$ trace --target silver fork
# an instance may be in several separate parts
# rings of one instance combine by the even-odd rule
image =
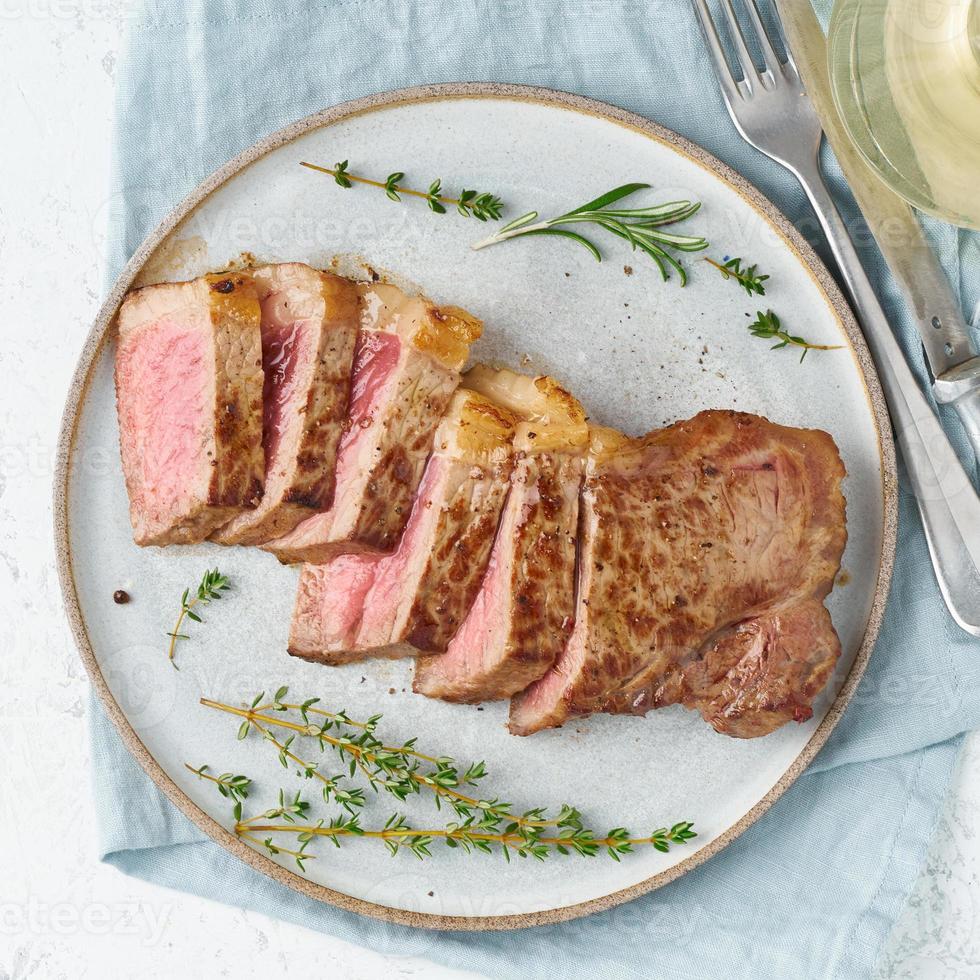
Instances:
[[[922,392],[889,325],[822,176],[818,161],[823,127],[806,93],[788,46],[786,61],[780,61],[754,0],[744,0],[748,21],[762,54],[763,70],[756,66],[731,0],[720,0],[742,76],[740,80],[732,73],[706,0],[692,0],[716,68],[725,103],[736,128],[747,142],[792,172],[803,187],[830,246],[871,350],[921,515],[938,583],[951,616],[965,630],[980,637],[980,500],[936,416]]]

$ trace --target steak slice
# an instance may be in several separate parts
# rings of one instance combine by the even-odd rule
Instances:
[[[459,372],[468,357],[470,344],[481,335],[482,324],[457,307],[437,307],[425,298],[410,297],[390,284],[363,287],[361,323],[354,363],[348,415],[338,451],[335,496],[331,509],[306,520],[290,533],[263,545],[285,563],[327,561],[339,554],[361,551],[391,551],[396,546],[406,524],[437,427],[460,380]]]
[[[517,734],[528,734],[595,711],[639,714],[675,702],[698,710],[717,731],[742,738],[764,735],[791,719],[802,721],[812,715],[811,700],[827,681],[841,650],[823,601],[832,588],[846,540],[845,503],[839,487],[845,471],[832,438],[824,432],[783,427],[757,416],[727,411],[708,411],[634,441],[608,430],[596,431],[583,492],[575,627],[565,649],[550,671],[511,702],[510,729]]]
[[[549,377],[527,378],[504,371],[494,376],[475,368],[467,381],[525,417],[515,433],[516,461],[508,495],[487,570],[469,613],[444,655],[419,658],[413,690],[431,697],[460,702],[476,702],[510,697],[544,674],[563,649],[569,633],[574,605],[574,575],[579,491],[589,434],[582,406]]]
[[[265,493],[257,509],[239,515],[210,536],[223,544],[255,545],[281,536],[314,513],[329,508],[333,498],[336,454],[347,409],[352,361],[358,328],[358,292],[354,283],[298,263],[265,266],[252,272],[261,306],[262,351],[264,374],[263,407],[263,444],[265,455]]]
[[[303,566],[288,648],[293,655],[338,665],[371,656],[406,656],[423,649],[445,649],[469,606],[484,571],[506,492],[511,468],[511,441],[516,417],[478,393],[462,388],[455,393],[449,411],[436,430],[433,453],[429,460],[406,529],[394,554],[346,554],[324,564]]]
[[[202,541],[215,529],[245,509],[254,508],[262,497],[264,470],[262,439],[262,369],[259,304],[253,279],[241,273],[206,276],[190,282],[155,284],[133,291],[126,297],[119,312],[115,375],[121,453],[135,542],[141,546]]]

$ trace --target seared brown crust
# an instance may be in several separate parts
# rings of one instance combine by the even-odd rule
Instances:
[[[332,649],[328,650],[310,649],[296,642],[291,638],[287,647],[287,653],[293,657],[326,666],[336,667],[358,662],[366,659],[363,652]],[[418,652],[415,648],[406,643],[390,644],[390,645],[372,653],[372,658],[393,659],[403,659],[415,656]]]
[[[809,702],[828,677],[841,648],[828,616],[814,612],[832,588],[846,540],[844,500],[839,487],[845,472],[832,438],[824,432],[786,428],[745,413],[709,411],[631,443],[593,465],[584,496],[586,530],[580,579],[587,607],[579,607],[582,646],[574,657],[567,650],[557,669],[565,674],[560,701],[534,716],[535,688],[514,700],[511,729],[522,735],[594,711],[642,714],[652,708],[678,702],[699,709],[717,729],[735,735],[762,735],[788,720],[808,718]]]
[[[261,432],[262,402],[263,375],[260,333],[255,329],[260,313],[255,285],[250,277],[239,273],[232,275],[211,275],[204,277],[209,287],[211,318],[214,330],[216,388],[215,393],[215,460],[208,492],[208,505],[220,507],[255,508],[261,499],[264,483],[264,457]]]
[[[306,564],[302,570],[289,638],[289,652],[332,664],[348,663],[370,657],[400,657],[418,654],[418,647],[444,650],[469,606],[486,566],[507,488],[512,464],[512,441],[518,417],[473,391],[463,388],[455,392],[448,411],[435,432],[433,447],[408,523],[394,554],[347,554],[321,565]]]
[[[677,702],[698,710],[717,731],[736,737],[749,738],[767,734],[790,720],[800,722],[812,717],[812,701],[829,679],[840,654],[840,643],[825,606],[815,599],[804,599],[738,624],[698,654],[684,670],[679,672],[671,694]]]
[[[304,426],[291,485],[284,496],[284,502],[316,510],[326,510],[332,503],[334,490],[336,453],[347,412],[347,397],[357,333],[358,291],[353,283],[335,276],[322,274],[322,286],[327,310],[333,310],[333,319],[350,321],[352,328],[345,330],[326,330],[322,332],[318,360],[319,367],[309,391],[303,412]]]
[[[264,547],[285,563],[309,562],[323,563],[340,554],[393,550],[402,535],[430,449],[432,437],[459,383],[459,372],[468,355],[470,345],[482,332],[482,323],[457,307],[437,307],[424,297],[410,297],[392,285],[362,285],[361,330],[355,361],[349,417],[344,421],[351,438],[341,437],[337,489],[331,511],[296,528],[295,532],[267,542]],[[398,362],[378,374],[377,364],[391,348],[391,341],[397,342]]]
[[[413,689],[425,695],[463,703],[507,698],[544,674],[564,647],[572,619],[579,489],[590,435],[583,406],[552,378],[527,376],[477,365],[466,374],[464,384],[505,406],[522,420],[514,430],[515,461],[511,483],[485,576],[455,637],[443,657],[423,657],[418,660]]]
[[[351,368],[358,327],[359,294],[356,284],[298,263],[262,267],[253,272],[267,321],[263,323],[265,358],[275,364],[283,356],[282,323],[278,322],[281,313],[301,319],[306,343],[294,346],[289,404],[283,404],[275,424],[278,437],[274,450],[270,432],[265,433],[267,476],[265,494],[257,510],[236,518],[213,534],[211,539],[223,544],[258,545],[288,533],[311,514],[329,508],[333,497],[337,448],[347,411]],[[275,374],[265,379],[265,397],[282,397]]]
[[[529,478],[535,481],[538,500],[528,508],[527,518],[519,528],[514,545],[520,560],[514,563],[512,582],[513,605],[510,644],[512,654],[505,659],[497,673],[486,678],[486,692],[497,698],[509,697],[541,676],[551,666],[566,642],[572,621],[572,594],[565,583],[572,582],[575,564],[577,515],[577,492],[569,494],[568,487],[577,488],[581,478],[582,462],[581,457],[545,452],[530,457]]]
[[[358,519],[349,539],[364,548],[389,551],[397,545],[411,511],[411,506],[430,451],[435,430],[446,411],[458,384],[459,376],[434,363],[425,355],[412,352],[409,357],[425,359],[419,371],[411,373],[411,383],[402,386],[398,393],[396,406],[390,414],[380,441],[373,471],[360,503]],[[426,397],[419,397],[419,391],[427,392]]]
[[[411,511],[411,506],[430,451],[435,430],[446,411],[459,380],[459,375],[434,361],[427,355],[412,350],[407,356],[418,360],[417,370],[408,372],[395,398],[395,403],[376,442],[371,465],[371,477],[357,503],[357,515],[352,532],[343,540],[290,545],[287,538],[269,543],[268,548],[285,564],[327,562],[339,554],[363,551],[389,552],[397,546]],[[427,391],[426,397],[419,397],[419,391]]]
[[[479,588],[492,546],[502,504],[507,492],[513,461],[509,453],[496,462],[476,469],[442,512],[434,540],[439,544],[429,554],[409,617],[404,638],[416,651],[440,652],[445,650],[466,614]],[[506,414],[500,413],[500,421],[506,423]]]
[[[496,585],[507,598],[509,620],[506,625],[506,644],[492,665],[481,663],[480,670],[448,675],[439,669],[439,656],[419,657],[412,689],[427,696],[460,703],[477,703],[511,697],[542,676],[552,665],[567,641],[574,609],[571,585],[575,569],[578,490],[582,474],[582,458],[578,455],[548,452],[521,455],[515,464],[510,493],[519,495],[520,517],[513,528],[503,522],[500,533],[508,535],[507,541],[496,544],[511,551],[510,578]]]

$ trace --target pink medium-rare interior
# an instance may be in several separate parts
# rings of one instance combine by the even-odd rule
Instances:
[[[463,683],[467,677],[484,674],[486,668],[504,655],[509,634],[511,591],[510,585],[513,568],[514,544],[519,526],[526,517],[527,505],[526,482],[515,471],[483,579],[473,604],[445,652],[419,661],[414,684],[416,692],[435,697],[452,688],[454,680]]]
[[[568,713],[562,700],[570,679],[574,677],[584,662],[586,637],[588,632],[588,611],[586,606],[578,604],[576,611],[577,615],[570,637],[555,663],[544,675],[512,699],[508,726],[511,733],[517,735],[529,735],[543,728],[563,724]]]
[[[304,565],[294,617],[290,648],[293,652],[306,654],[351,651],[384,647],[399,637],[411,608],[413,591],[431,543],[431,531],[438,518],[438,509],[431,505],[450,467],[449,461],[435,455],[430,461],[404,535],[396,552],[390,555],[368,554],[341,555],[322,565]]]
[[[398,363],[401,350],[401,339],[394,333],[376,330],[363,330],[359,335],[354,359],[348,415],[349,425],[341,441],[341,451],[359,438],[358,433],[369,426],[373,419],[373,413]]]
[[[383,331],[362,330],[359,335],[353,365],[347,418],[338,449],[336,465],[336,486],[333,506],[328,511],[313,515],[288,534],[270,543],[272,550],[331,540],[331,529],[336,515],[359,500],[363,490],[362,481],[370,471],[361,460],[363,454],[370,454],[371,427],[374,415],[398,366],[401,353],[401,341],[397,335]]]
[[[586,488],[580,496],[579,543],[575,588],[574,623],[566,644],[554,663],[542,677],[512,698],[508,728],[512,734],[527,735],[551,725],[560,725],[565,719],[567,712],[562,699],[570,681],[584,664],[586,643],[589,630],[589,601],[594,563],[594,543],[597,530],[597,516],[591,504],[591,493]]]
[[[266,456],[266,494],[269,494],[270,482],[274,484],[287,474],[282,463],[291,449],[289,435],[297,420],[295,399],[297,391],[307,387],[315,356],[310,349],[318,330],[318,324],[309,318],[295,318],[288,308],[289,290],[281,290],[269,294],[261,303],[262,315],[261,323],[264,377],[263,394],[263,445]]]
[[[143,520],[147,534],[168,525],[187,508],[202,499],[209,474],[206,453],[211,446],[214,393],[213,353],[208,332],[199,325],[165,315],[123,336],[117,362],[121,424],[120,438],[129,471],[139,473],[137,485],[132,487],[131,510]]]
[[[347,649],[355,644],[364,598],[373,581],[377,555],[341,555],[327,564],[319,565],[305,564],[302,570],[292,622],[289,643],[290,652],[301,655],[314,654],[326,651]]]
[[[319,323],[301,308],[310,304],[289,281],[279,288],[270,288],[283,281],[261,269],[255,278],[260,291],[260,324],[263,370],[263,421],[262,438],[265,461],[264,495],[258,507],[234,518],[216,533],[214,539],[227,543],[241,543],[248,540],[249,529],[261,527],[263,520],[279,506],[291,479],[292,466],[302,434],[303,420],[298,410],[305,402],[305,394],[315,367],[317,352],[311,349],[318,335]]]
[[[363,602],[362,615],[355,646],[358,650],[383,647],[393,642],[400,642],[413,604],[415,592],[433,542],[433,530],[439,520],[439,507],[432,504],[444,496],[443,487],[452,467],[452,461],[435,453],[429,460],[404,533],[395,552],[377,561],[373,582]]]

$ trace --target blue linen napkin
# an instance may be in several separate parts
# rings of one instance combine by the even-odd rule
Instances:
[[[902,478],[898,558],[884,629],[866,675],[836,732],[804,777],[764,817],[723,853],[671,885],[618,909],[567,924],[510,934],[430,933],[379,923],[311,901],[253,871],[212,843],[168,803],[128,754],[96,701],[91,706],[94,777],[104,859],[129,874],[219,900],[227,899],[388,953],[413,954],[496,977],[671,977],[867,977],[919,870],[964,732],[980,724],[980,644],[959,631],[946,614],[934,581],[913,498]],[[187,0],[181,5],[146,2],[131,18],[128,49],[120,65],[111,272],[115,275],[146,233],[205,175],[256,139],[300,116],[353,97],[412,84],[466,80],[523,82],[582,93],[636,111],[700,143],[750,179],[811,237],[815,226],[795,179],[740,141],[723,107],[691,8],[678,0],[306,0]],[[980,305],[980,238],[930,220],[927,231],[968,313]],[[863,257],[917,374],[925,379],[920,346],[893,281],[873,246],[864,246]],[[846,218],[857,214],[835,162],[828,153],[825,168]],[[975,466],[954,420],[947,427],[975,476]]]

